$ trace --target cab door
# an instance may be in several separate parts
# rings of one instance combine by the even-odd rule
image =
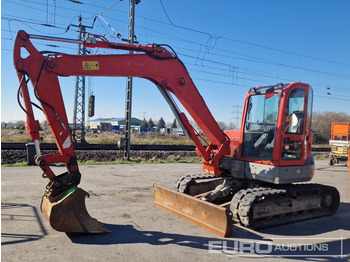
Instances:
[[[311,144],[312,140],[311,127],[312,99],[312,89],[307,85],[297,85],[293,89],[293,87],[287,92],[286,97],[284,115],[282,126],[280,165],[286,166],[291,165],[305,165],[311,155]]]

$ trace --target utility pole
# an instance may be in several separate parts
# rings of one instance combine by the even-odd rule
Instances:
[[[76,76],[75,95],[73,115],[73,121],[72,138],[74,143],[79,143],[77,142],[86,143],[85,136],[85,76]],[[82,20],[82,16],[79,16],[79,25],[74,25],[70,24],[67,29],[68,32],[70,26],[77,27],[79,28],[79,34],[78,38],[80,40],[86,36],[86,28],[92,29],[96,18],[96,16],[94,20],[92,26],[83,25],[81,24]],[[79,44],[78,49],[78,55],[86,55],[86,48]]]
[[[233,116],[234,122],[237,126],[237,128],[239,128],[241,123],[240,124],[241,118],[241,113],[242,115],[241,108],[243,108],[239,105],[232,106],[234,109],[234,111],[230,112],[234,114],[234,118]]]
[[[126,106],[126,110],[125,131],[124,154],[124,159],[126,160],[130,160],[130,148],[131,132],[132,102],[132,94],[133,78],[128,76],[127,83]],[[129,15],[129,42],[130,44],[134,44],[134,32],[135,12],[135,5],[139,3],[141,1],[139,0],[130,0]],[[129,51],[129,54],[133,54],[133,51]]]

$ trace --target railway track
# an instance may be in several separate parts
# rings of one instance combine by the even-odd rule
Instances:
[[[188,145],[131,145],[131,150],[140,151],[144,150],[147,151],[194,151],[196,146]],[[123,150],[115,144],[75,144],[75,149],[78,150]],[[1,145],[1,150],[27,150],[27,143],[6,143],[2,142]],[[52,143],[41,143],[40,145],[41,149],[52,150],[57,150],[56,144]],[[313,147],[312,150],[313,153],[328,153],[332,150],[329,148],[323,148]]]
[[[131,158],[138,161],[157,160],[186,159],[197,158],[197,154],[194,146],[184,146],[172,145],[168,146],[160,145],[131,145]],[[123,149],[118,147],[117,145],[109,144],[76,144],[75,146],[77,159],[82,162],[90,161],[101,162],[111,162],[125,159]],[[10,164],[26,162],[30,165],[35,165],[34,157],[35,153],[34,143],[30,148],[27,143],[1,143],[1,164]],[[49,154],[58,152],[56,144],[50,143],[41,143],[41,150],[43,154]]]
[[[142,150],[149,151],[194,151],[196,146],[188,145],[131,145],[131,150],[138,151],[144,151]],[[78,150],[123,150],[118,145],[110,144],[75,144],[75,149]],[[1,143],[1,150],[27,150],[27,143]],[[50,150],[57,150],[56,144],[52,143],[41,143],[40,145],[41,149]]]
[[[197,159],[197,154],[195,150],[195,146],[165,145],[131,145],[131,154],[133,159],[144,160],[146,161],[151,159],[154,160],[182,159],[193,158]],[[76,144],[75,146],[77,157],[81,162],[89,161],[90,160],[98,162],[111,162],[124,159],[124,154],[122,148],[112,144]],[[35,151],[33,143],[32,142],[33,148],[28,147],[28,143],[1,143],[1,164],[11,164],[23,162],[26,162],[30,165],[35,165],[34,159]],[[58,151],[56,144],[50,143],[41,143],[41,152],[52,153],[52,151]],[[326,150],[321,151],[315,148],[314,155],[321,154],[328,154]]]

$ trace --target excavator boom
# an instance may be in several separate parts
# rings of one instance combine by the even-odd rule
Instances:
[[[173,51],[162,46],[153,44],[144,46],[115,43],[110,42],[101,36],[90,35],[81,41],[69,39],[30,35],[23,31],[19,31],[16,38],[14,50],[14,63],[20,83],[19,91],[24,101],[24,110],[27,116],[26,130],[34,141],[37,149],[36,162],[43,171],[43,176],[50,180],[47,186],[42,200],[41,209],[51,226],[59,231],[70,232],[87,232],[92,233],[109,231],[96,220],[89,215],[85,208],[84,199],[89,194],[77,186],[81,179],[63,100],[58,80],[58,76],[105,76],[138,77],[148,79],[156,85],[170,106],[181,126],[193,140],[196,146],[198,154],[203,160],[203,170],[216,176],[221,175],[220,158],[224,155],[230,155],[230,146],[228,137],[222,132],[195,86],[184,65]],[[31,42],[30,38],[79,44],[92,48],[105,48],[137,52],[134,54],[98,55],[72,55],[59,53],[39,52]],[[34,93],[46,118],[59,150],[59,154],[41,155],[39,142],[40,138],[39,132],[40,126],[34,115],[27,85],[30,80],[34,89]],[[203,131],[210,143],[206,148],[202,144],[201,137],[198,133],[190,124],[184,113],[179,110],[173,99],[171,93],[177,98]],[[67,172],[57,176],[49,166],[55,163],[62,163],[66,165]],[[216,218],[213,211],[207,209],[206,216],[215,222]],[[186,198],[178,197],[177,204],[186,207]],[[26,57],[22,57],[24,48],[30,54]],[[223,208],[220,212],[227,213]],[[214,210],[219,209],[213,205]]]

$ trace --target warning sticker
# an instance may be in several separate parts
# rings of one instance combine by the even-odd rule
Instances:
[[[97,61],[82,61],[83,70],[99,70],[99,62]]]

